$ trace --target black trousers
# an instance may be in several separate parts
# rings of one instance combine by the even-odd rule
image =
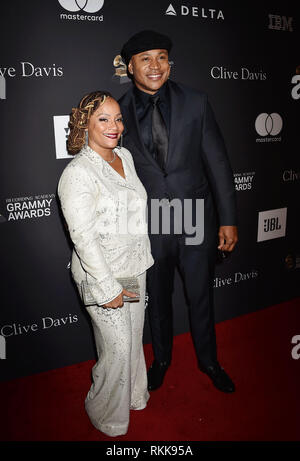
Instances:
[[[153,266],[147,271],[147,289],[149,297],[148,311],[154,357],[157,361],[170,363],[172,356],[173,332],[173,321],[172,298],[174,283],[175,268],[177,267],[183,279],[188,299],[189,309],[190,328],[199,366],[204,367],[217,363],[217,352],[215,330],[213,295],[213,282],[217,251],[217,227],[209,228],[205,226],[206,237],[201,245],[194,246],[185,244],[185,237],[177,235],[150,235],[151,249],[155,262]]]

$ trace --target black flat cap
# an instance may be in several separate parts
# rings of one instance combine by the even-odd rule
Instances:
[[[169,37],[151,30],[144,30],[132,36],[124,45],[121,51],[121,57],[127,66],[132,56],[141,52],[154,49],[166,49],[169,53],[172,47],[172,42]]]

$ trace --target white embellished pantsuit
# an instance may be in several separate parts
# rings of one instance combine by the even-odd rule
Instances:
[[[126,434],[128,428],[130,409],[137,410],[145,408],[149,397],[147,389],[147,375],[142,342],[145,306],[145,273],[138,277],[141,290],[140,302],[124,303],[123,308],[109,309],[98,306],[86,306],[92,321],[98,357],[98,361],[92,369],[93,383],[86,398],[85,407],[91,421],[97,429],[111,436]]]
[[[97,153],[87,146],[65,167],[59,182],[58,191],[62,209],[74,247],[71,268],[73,278],[81,294],[81,283],[87,280],[96,305],[86,307],[92,322],[98,356],[98,360],[93,369],[93,383],[85,401],[86,410],[94,426],[109,436],[124,435],[128,429],[130,409],[143,409],[146,405],[149,395],[147,391],[147,378],[142,340],[145,304],[145,281],[147,269],[153,265],[149,238],[147,232],[146,214],[147,194],[136,173],[133,160],[129,151],[124,148],[114,149],[122,161],[125,177],[121,176]],[[117,278],[138,276],[141,292],[139,302],[124,303],[123,307],[114,309],[102,307],[119,296],[123,289]]]

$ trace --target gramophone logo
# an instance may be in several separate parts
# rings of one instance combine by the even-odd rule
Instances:
[[[299,252],[298,254],[292,253],[294,254],[289,254],[285,257],[284,261],[285,265],[285,268],[290,271],[290,270],[299,269],[300,267],[300,256]]]
[[[130,80],[128,76],[127,75],[127,67],[125,63],[123,61],[121,55],[117,55],[114,59],[113,61],[113,65],[115,68],[115,73],[114,73],[112,78],[114,79],[117,78],[119,79],[119,83],[121,84],[130,82]]]
[[[56,159],[63,159],[67,158],[70,159],[74,157],[68,153],[67,149],[67,145],[66,143],[68,138],[69,132],[69,119],[70,119],[69,115],[56,115],[58,116],[53,116],[54,132],[55,141]]]
[[[289,270],[293,269],[294,267],[294,263],[293,256],[290,254],[285,257],[285,267]]]

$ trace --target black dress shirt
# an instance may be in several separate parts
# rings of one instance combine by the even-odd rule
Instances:
[[[142,139],[145,146],[153,156],[155,155],[152,138],[152,133],[151,108],[152,104],[150,99],[151,95],[142,91],[135,86],[134,91],[134,95],[136,108],[137,118],[139,122]],[[168,83],[167,81],[155,94],[160,96],[159,107],[167,129],[168,135],[170,131],[170,101]]]

